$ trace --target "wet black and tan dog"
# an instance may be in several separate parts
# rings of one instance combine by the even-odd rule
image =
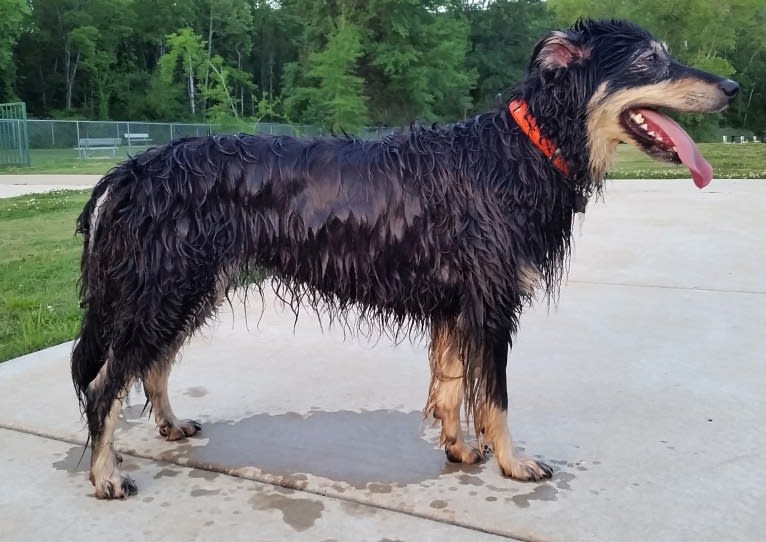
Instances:
[[[626,140],[658,160],[686,164],[699,188],[710,182],[713,172],[682,128],[659,111],[712,112],[724,108],[738,92],[737,83],[676,63],[664,45],[640,28],[626,22],[582,21],[569,30],[551,32],[536,45],[527,74],[502,108],[450,126],[413,128],[377,141],[336,138],[303,139],[243,135],[184,139],[147,151],[115,168],[98,183],[77,224],[84,239],[81,292],[84,315],[72,359],[73,380],[88,422],[93,449],[90,477],[99,498],[117,498],[136,493],[135,483],[119,472],[113,445],[114,428],[128,385],[141,379],[161,434],[170,441],[195,434],[201,426],[176,418],[167,396],[168,375],[179,348],[216,310],[228,292],[255,269],[267,271],[284,298],[308,305],[330,319],[344,318],[352,307],[362,325],[390,334],[430,333],[431,384],[426,411],[442,421],[441,441],[450,462],[480,462],[482,454],[463,440],[460,419],[461,403],[466,402],[480,443],[491,446],[502,473],[517,480],[540,480],[551,476],[551,467],[515,451],[507,423],[506,369],[509,347],[522,311],[538,290],[549,295],[557,290],[568,256],[573,217],[600,188],[617,144]]]

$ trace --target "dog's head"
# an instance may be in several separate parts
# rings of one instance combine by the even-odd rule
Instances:
[[[700,154],[692,140],[680,126],[660,111],[665,110],[700,113],[716,112],[724,108],[736,97],[739,87],[736,82],[686,66],[674,60],[665,46],[640,27],[626,21],[580,21],[571,29],[551,32],[538,43],[533,53],[527,78],[543,101],[551,100],[573,104],[573,109],[564,113],[580,120],[580,130],[585,129],[590,173],[595,180],[603,179],[619,141],[629,142],[650,156],[661,161],[686,165],[699,188],[706,186],[712,178],[712,169]],[[554,124],[552,136],[560,142],[561,135]],[[570,134],[581,139],[583,134]]]

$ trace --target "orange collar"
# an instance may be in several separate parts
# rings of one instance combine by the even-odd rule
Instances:
[[[543,153],[561,173],[568,176],[569,169],[560,151],[553,142],[543,136],[540,131],[534,118],[529,111],[527,103],[520,99],[513,99],[509,105],[509,110],[510,114],[522,131],[529,139],[535,147]]]

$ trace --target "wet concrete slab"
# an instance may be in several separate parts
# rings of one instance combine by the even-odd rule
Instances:
[[[413,540],[446,539],[492,541],[499,537],[372,507],[205,471],[181,467],[177,465],[125,456],[122,467],[143,484],[140,493],[128,500],[117,502],[96,501],[87,478],[88,453],[80,462],[83,447],[27,434],[0,429],[0,440],[3,444],[0,454],[0,472],[4,475],[0,488],[0,516],[2,520],[2,539],[9,541],[92,541],[118,538],[123,541],[168,540],[208,540],[223,536],[228,540],[309,540],[316,541],[345,540]]]
[[[197,467],[203,480],[223,473],[291,489],[308,499],[322,497],[528,540],[760,540],[766,526],[766,433],[762,429],[766,405],[765,325],[766,277],[756,271],[766,265],[766,182],[728,182],[714,185],[719,194],[708,194],[681,183],[652,182],[610,184],[606,204],[592,205],[577,239],[570,277],[557,306],[538,305],[524,317],[509,367],[511,426],[517,442],[530,454],[543,456],[557,468],[553,480],[536,485],[502,479],[493,460],[468,468],[447,463],[437,444],[438,430],[422,417],[428,381],[425,345],[348,338],[339,329],[323,330],[310,312],[296,320],[268,294],[263,304],[256,294],[223,310],[216,321],[186,347],[170,381],[171,397],[180,416],[198,418],[204,425],[200,436],[176,443],[162,442],[145,413],[142,393],[133,389],[119,425],[116,445],[130,457],[152,459],[150,476],[142,474],[146,463],[135,458],[140,495],[161,495],[170,476],[155,476],[163,465]],[[0,365],[0,425],[71,442],[66,451],[85,437],[68,374],[69,345],[63,345]],[[89,490],[86,474],[66,479]],[[37,467],[55,470],[52,460]],[[78,491],[65,483],[58,491]]]

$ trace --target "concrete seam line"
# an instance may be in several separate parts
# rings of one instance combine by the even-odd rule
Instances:
[[[281,487],[299,492],[318,496],[334,500],[356,504],[370,508],[374,508],[425,520],[501,537],[516,542],[543,542],[543,539],[524,537],[508,534],[492,529],[449,520],[423,513],[412,512],[383,505],[369,503],[362,500],[323,492],[288,483],[281,484],[256,476],[244,476],[229,472],[217,466],[190,461],[178,461],[178,458],[170,459],[158,459],[148,454],[143,454],[131,449],[115,448],[122,455],[146,460],[171,464],[186,468],[215,472],[233,478],[238,478],[276,487]],[[84,446],[84,441],[56,436],[45,432],[21,428],[0,422],[0,430],[6,430],[59,442],[82,446]]]

